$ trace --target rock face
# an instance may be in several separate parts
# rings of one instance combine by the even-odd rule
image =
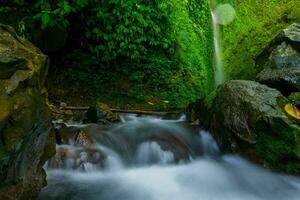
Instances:
[[[48,58],[30,43],[26,40],[17,36],[11,27],[0,24],[0,123],[0,199],[29,199],[38,194],[39,190],[45,185],[45,173],[42,167],[47,159],[55,153],[55,136],[51,132],[50,113],[46,101],[47,94],[44,88],[44,84],[48,68]]]
[[[221,149],[226,152],[230,152],[239,153],[257,162],[265,165],[273,169],[293,173],[300,174],[300,132],[299,121],[288,116],[284,111],[284,107],[289,101],[279,91],[253,81],[229,81],[223,85],[209,98],[205,102],[200,112],[208,114],[199,116],[204,125],[211,130]]]
[[[294,92],[300,91],[300,24],[293,24],[281,32],[270,44],[257,58],[257,67],[264,68],[263,71],[258,74],[257,77],[258,82],[269,85],[268,86],[276,88],[282,92],[283,94],[288,95]]]

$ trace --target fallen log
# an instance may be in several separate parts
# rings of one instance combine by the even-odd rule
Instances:
[[[89,109],[89,107],[79,107],[67,106],[65,107],[60,107],[61,110],[69,110],[80,111],[82,111],[80,110],[85,111]]]
[[[143,114],[148,115],[157,115],[161,116],[169,114],[178,114],[181,112],[179,111],[169,111],[161,112],[157,111],[143,110],[132,110],[122,109],[112,108],[110,109],[112,112],[125,113]],[[65,106],[67,107],[62,107],[59,109],[64,110],[68,110],[81,111],[85,111],[89,109],[89,107],[81,107]]]
[[[161,116],[169,114],[180,114],[180,111],[169,111],[161,112],[157,111],[143,110],[132,110],[116,109],[112,108],[111,110],[112,112],[127,113],[141,114],[150,115],[159,115]]]

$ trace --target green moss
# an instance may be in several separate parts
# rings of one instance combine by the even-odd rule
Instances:
[[[258,139],[256,147],[256,153],[264,159],[266,165],[273,169],[283,171],[290,173],[299,174],[300,170],[300,127],[296,125],[290,125],[278,118],[263,118],[257,125],[258,135]],[[268,120],[267,124],[264,120]],[[271,123],[271,126],[266,125]],[[272,135],[269,134],[272,133]]]
[[[180,59],[181,68],[189,70],[189,76],[191,76],[190,82],[194,82],[196,87],[200,87],[201,88],[200,92],[205,96],[211,92],[213,88],[213,75],[211,59],[212,53],[212,33],[210,20],[211,20],[210,14],[210,10],[209,6],[206,2],[198,3],[194,0],[189,0],[188,7],[184,1],[177,0],[173,0],[175,7],[171,17],[176,35],[177,48],[176,50],[175,57],[179,57]]]
[[[300,106],[300,92],[294,92],[296,93],[292,93],[289,97],[290,100],[298,106]]]
[[[196,2],[197,1],[191,0],[189,5],[185,1],[177,0],[173,0],[173,5],[172,12],[170,16],[170,20],[172,25],[172,30],[175,34],[175,51],[173,56],[172,54],[172,59],[177,66],[166,70],[168,71],[168,75],[161,88],[156,88],[155,96],[160,97],[158,98],[169,102],[164,108],[181,108],[187,106],[187,104],[207,95],[210,93],[213,87],[213,78],[212,66],[210,57],[212,50],[212,34],[210,26],[210,17],[209,8],[207,3],[198,3],[199,8],[195,6]],[[158,80],[153,79],[153,83]]]
[[[205,100],[205,107],[208,107],[206,108],[211,109],[213,105],[215,99],[218,92],[219,91],[215,90],[207,96]]]
[[[268,0],[264,1],[258,0],[219,0],[220,3],[231,3],[236,10],[237,16],[234,22],[227,26],[223,26],[221,34],[222,40],[223,57],[227,79],[253,79],[256,75],[256,74],[260,69],[255,68],[255,58],[280,31],[281,30],[289,25],[293,22],[300,22],[300,0]]]

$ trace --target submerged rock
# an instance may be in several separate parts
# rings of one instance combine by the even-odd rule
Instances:
[[[47,94],[44,88],[44,84],[48,68],[48,58],[38,49],[26,40],[17,36],[15,32],[11,27],[0,24],[0,123],[0,199],[29,199],[38,194],[39,190],[46,184],[46,175],[42,167],[47,159],[49,159],[55,152],[55,135],[51,132],[50,113],[46,101]]]
[[[211,130],[221,149],[226,152],[230,152],[239,153],[259,163],[264,164],[272,169],[284,171],[291,173],[300,173],[300,132],[299,121],[293,118],[288,116],[284,109],[285,105],[289,103],[288,99],[283,96],[279,91],[253,81],[229,81],[218,88],[216,92],[201,105],[201,112],[207,114],[199,116],[204,125]]]
[[[290,93],[300,91],[300,24],[295,23],[290,26],[286,29],[281,32],[257,58],[257,67],[264,69],[257,76],[257,80],[261,83],[267,84],[268,86],[276,88],[286,95],[289,95]]]
[[[103,167],[106,157],[105,155],[100,148],[92,146],[86,147],[77,147],[70,145],[61,145],[57,147],[56,154],[51,160],[49,160],[48,166],[52,169],[64,169],[81,170],[85,171],[88,169],[85,169],[85,164],[90,164],[95,165],[95,167],[99,169]]]

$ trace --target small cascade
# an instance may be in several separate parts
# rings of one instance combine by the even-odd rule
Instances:
[[[161,147],[157,142],[145,142],[141,144],[140,144],[137,150],[137,156],[136,154],[137,164],[140,165],[147,165],[156,164],[165,165],[169,164],[174,163],[175,160],[174,155],[171,151],[164,151]]]
[[[177,163],[181,161],[188,160],[194,156],[190,147],[193,141],[193,134],[180,124],[186,120],[186,116],[183,114],[176,119],[168,120],[161,117],[149,116],[138,116],[134,114],[122,115],[122,119],[121,123],[114,125],[107,129],[103,129],[94,124],[86,124],[71,122],[65,122],[58,120],[53,122],[55,128],[64,130],[69,129],[73,133],[66,139],[64,144],[57,145],[56,156],[47,162],[46,169],[60,169],[83,172],[90,172],[102,170],[116,170],[124,168],[124,165],[129,166],[145,166],[155,164],[164,165]],[[80,132],[81,137],[77,136]],[[79,138],[80,141],[75,141]]]
[[[183,119],[168,120],[152,116],[123,115],[123,122],[106,128],[94,124],[82,125],[71,124],[70,129],[81,128],[80,136],[73,136],[65,144],[57,145],[57,152],[55,157],[48,161],[46,167],[48,185],[41,192],[37,200],[77,200],[81,199],[92,200],[166,200],[173,199],[196,200],[203,199],[218,200],[222,199],[233,200],[280,200],[284,199],[293,200],[298,200],[300,192],[300,182],[299,178],[274,173],[262,168],[258,167],[235,155],[225,155],[221,153],[215,141],[208,131],[189,129],[187,124],[177,122]],[[78,139],[85,140],[85,142],[78,141]]]
[[[218,147],[216,142],[210,134],[209,132],[201,130],[200,133],[200,142],[202,150],[203,156],[206,157],[215,157],[215,158],[221,155],[221,153]]]

